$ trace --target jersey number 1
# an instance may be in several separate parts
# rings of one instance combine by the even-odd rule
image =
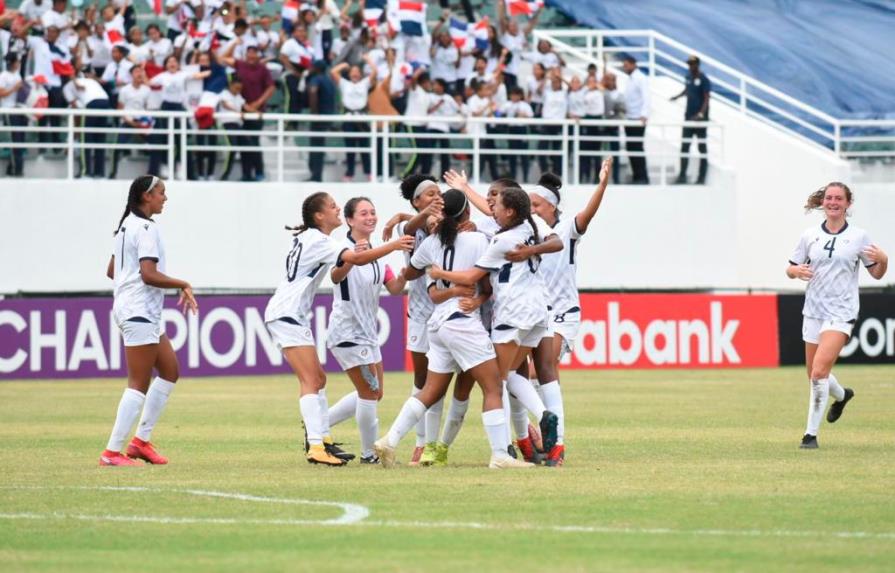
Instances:
[[[827,241],[827,242],[823,248],[823,250],[824,250],[828,251],[829,255],[828,259],[829,258],[831,258],[834,250],[835,248],[836,237],[833,237],[831,240]]]

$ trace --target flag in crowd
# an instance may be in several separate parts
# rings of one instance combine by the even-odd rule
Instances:
[[[400,25],[400,31],[404,34],[410,36],[423,36],[426,28],[426,4],[422,2],[410,2],[400,1],[398,4],[398,18]]]
[[[512,16],[524,15],[531,16],[544,7],[544,2],[541,0],[505,0],[508,13]]]

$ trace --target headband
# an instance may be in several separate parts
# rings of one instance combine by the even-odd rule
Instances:
[[[420,182],[415,189],[412,198],[415,199],[419,197],[429,186],[434,185],[437,189],[438,185],[437,182],[427,179]]]
[[[157,185],[160,180],[157,176],[152,176],[151,182],[147,188],[144,192],[148,192],[150,191]]]
[[[455,219],[464,213],[467,207],[468,203],[468,199],[464,193],[463,198],[463,202],[459,210],[455,213],[450,214],[446,213],[445,214],[450,217]]]
[[[541,185],[537,185],[532,192],[536,194],[552,205],[552,206],[557,207],[559,202],[557,197],[555,193],[551,190]]]

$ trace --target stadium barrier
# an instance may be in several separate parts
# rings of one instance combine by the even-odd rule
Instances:
[[[715,294],[693,293],[631,294],[581,293],[581,326],[571,354],[565,356],[561,367],[569,369],[646,368],[652,369],[769,367],[804,364],[804,345],[801,338],[802,294]],[[111,314],[112,297],[82,297],[74,298],[29,298],[0,300],[0,380],[70,378],[121,377],[126,375],[120,336]],[[190,377],[283,374],[289,371],[264,325],[263,314],[269,297],[256,295],[200,296],[201,315],[184,317],[174,306],[173,296],[166,299],[163,322],[181,363],[182,374]],[[895,294],[864,294],[861,298],[861,314],[852,337],[840,356],[840,363],[878,364],[895,363]],[[398,296],[382,296],[379,319],[384,369],[397,372],[411,368],[405,350],[406,298]],[[315,299],[311,326],[325,370],[337,373],[341,369],[325,345],[332,295],[322,294]]]
[[[557,162],[572,184],[579,184],[581,158],[614,155],[618,160],[641,155],[659,167],[659,183],[665,186],[683,155],[695,160],[703,157],[694,144],[686,155],[678,149],[683,128],[706,128],[709,152],[706,156],[713,166],[724,166],[724,135],[722,125],[711,122],[650,122],[647,138],[625,136],[624,126],[640,127],[641,122],[633,120],[547,120],[538,118],[326,115],[269,113],[215,113],[217,122],[238,121],[242,118],[261,120],[260,130],[241,129],[197,128],[192,112],[140,111],[140,116],[162,127],[140,129],[109,125],[105,127],[86,126],[85,117],[103,117],[111,120],[135,115],[135,111],[117,110],[12,108],[3,111],[9,115],[58,118],[60,125],[0,126],[0,133],[25,132],[26,142],[3,142],[6,148],[52,150],[65,156],[65,179],[74,180],[80,171],[80,162],[85,150],[105,149],[107,162],[115,151],[148,152],[162,153],[166,165],[180,165],[171,171],[169,179],[186,180],[189,157],[198,152],[259,152],[267,154],[266,171],[270,181],[289,182],[288,165],[291,158],[316,152],[328,154],[360,153],[371,157],[371,181],[386,181],[400,174],[396,158],[430,154],[437,167],[440,154],[465,155],[471,163],[469,171],[470,180],[477,184],[482,177],[482,159],[491,156],[498,160],[508,156],[527,157],[533,162],[546,158]],[[430,122],[450,125],[454,132],[415,134],[404,124]],[[257,137],[260,145],[232,145],[226,136]],[[647,150],[640,152],[625,151],[625,142],[642,141]],[[364,124],[363,131],[344,129],[347,124]],[[509,127],[525,127],[529,133],[510,133]],[[216,139],[216,144],[199,144],[199,137]],[[38,137],[56,137],[56,141],[37,142]],[[346,138],[362,142],[355,146],[345,145]],[[612,144],[620,148],[610,153]]]

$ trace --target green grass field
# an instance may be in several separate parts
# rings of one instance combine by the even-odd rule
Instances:
[[[160,467],[101,468],[96,465],[112,423],[124,381],[2,382],[0,392],[0,571],[121,570],[259,571],[263,570],[368,571],[535,571],[892,571],[895,566],[895,424],[893,418],[895,367],[839,367],[836,375],[857,394],[838,423],[821,427],[819,451],[798,450],[808,401],[802,370],[565,372],[567,465],[561,469],[503,472],[487,470],[488,451],[477,396],[446,468],[324,467],[309,466],[302,458],[296,382],[288,377],[181,380],[152,439],[172,463]],[[383,433],[409,392],[409,375],[388,376],[380,416]],[[355,504],[370,515],[351,525],[342,506],[295,504],[289,500],[317,500]],[[336,428],[336,438],[357,446],[356,426],[352,420]],[[332,402],[348,389],[347,378],[332,376],[328,393]],[[279,500],[199,496],[196,490]],[[406,459],[413,444],[412,434],[402,442],[399,456]]]

